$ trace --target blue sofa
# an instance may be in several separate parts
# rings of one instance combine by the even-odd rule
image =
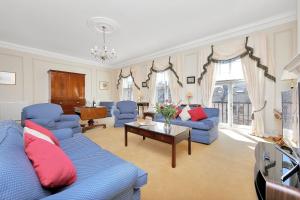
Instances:
[[[204,108],[205,111],[208,116],[206,119],[198,121],[192,121],[190,120],[186,121],[182,121],[179,116],[175,119],[171,119],[171,124],[179,125],[188,127],[192,128],[191,135],[191,140],[195,142],[198,142],[206,144],[211,144],[218,136],[219,113],[219,109],[215,108]],[[164,118],[160,115],[156,115],[154,120],[158,122],[164,122]]]
[[[147,173],[141,169],[103,149],[97,145],[80,133],[75,134],[69,129],[58,130],[53,132],[60,140],[61,147],[65,153],[69,156],[77,170],[77,181],[71,185],[66,187],[53,190],[48,190],[42,187],[32,166],[24,151],[22,133],[22,127],[18,125],[13,121],[0,121],[0,200],[7,200],[39,199],[48,200],[61,200],[65,199],[80,200],[84,199],[87,200],[107,200],[111,199],[118,200],[140,200],[140,188],[147,183]]]
[[[73,132],[73,133],[77,133],[81,132],[81,127],[79,121],[80,119],[78,115],[67,115],[63,114],[63,111],[60,105],[48,103],[42,103],[40,104],[36,104],[28,106],[23,108],[21,115],[22,124],[24,127],[24,120],[29,119],[45,127],[50,130],[54,130],[66,128],[71,128]]]
[[[115,121],[114,127],[123,127],[125,123],[127,123],[132,122],[137,120],[138,111],[137,110],[137,103],[133,101],[119,101],[117,103],[113,113],[114,113]]]
[[[107,117],[112,117],[112,112],[114,104],[114,102],[106,101],[104,102],[100,102],[99,105],[101,106],[105,106],[107,109]]]

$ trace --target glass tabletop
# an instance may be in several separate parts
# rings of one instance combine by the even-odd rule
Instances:
[[[138,122],[129,122],[131,123],[126,123],[127,126],[135,127],[139,128],[143,130],[146,130],[151,131],[156,133],[165,135],[176,136],[187,131],[189,131],[189,128],[187,127],[182,126],[174,125],[171,124],[170,129],[166,129],[164,123],[158,122],[153,122],[153,125],[145,125]]]

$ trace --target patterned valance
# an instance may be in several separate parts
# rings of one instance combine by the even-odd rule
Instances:
[[[263,70],[264,70],[264,76],[269,79],[275,82],[276,82],[276,77],[275,77],[268,72],[268,67],[262,64],[260,58],[254,55],[254,50],[252,47],[248,46],[248,37],[246,37],[245,46],[245,51],[240,54],[239,55],[232,58],[223,60],[221,59],[217,59],[213,58],[214,54],[214,47],[212,44],[211,48],[211,52],[209,56],[207,57],[207,61],[203,66],[203,70],[198,79],[198,83],[200,86],[202,80],[204,76],[207,72],[207,67],[212,63],[227,63],[232,62],[238,59],[240,59],[246,56],[249,56],[249,58],[257,62],[257,67]]]
[[[183,87],[183,85],[181,81],[180,82],[179,77],[176,71],[174,70],[173,65],[171,62],[171,57],[169,57],[168,64],[168,66],[166,68],[162,69],[155,69],[154,66],[154,62],[155,62],[153,59],[152,64],[152,65],[150,69],[150,72],[148,73],[146,81],[145,81],[147,85],[147,88],[149,88],[149,82],[151,78],[153,72],[156,73],[164,72],[168,70],[170,70],[175,76],[177,80],[177,82],[179,85],[179,86]]]
[[[121,79],[127,78],[131,76],[135,87],[139,90],[140,90],[140,88],[135,81],[133,74],[130,68],[130,72],[127,76],[122,74],[122,69],[121,69],[117,82],[117,89],[119,89],[119,87]]]

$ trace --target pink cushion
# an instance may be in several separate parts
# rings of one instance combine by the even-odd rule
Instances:
[[[25,120],[25,126],[29,128],[37,131],[47,136],[58,146],[60,146],[59,140],[57,139],[51,131],[32,121],[30,120]]]
[[[44,139],[35,136],[29,133],[25,132],[24,135],[24,141],[25,151],[28,157],[31,161],[37,175],[42,185],[46,188],[55,188],[69,185],[75,182],[77,178],[76,171],[75,167],[71,161],[67,156],[59,147],[52,143]]]
[[[204,119],[208,118],[207,117],[207,115],[202,107],[197,107],[188,111],[191,117],[191,119],[192,121],[196,121]]]

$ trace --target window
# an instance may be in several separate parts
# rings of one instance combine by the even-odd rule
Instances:
[[[123,99],[124,100],[133,100],[133,80],[131,76],[127,77],[129,78],[124,78],[123,81],[122,85],[123,89],[122,93]]]
[[[171,101],[171,96],[169,84],[169,80],[168,71],[164,71],[166,72],[160,72],[156,74],[156,102],[161,103],[163,103],[168,100],[169,101]]]
[[[220,121],[223,123],[229,124],[230,126],[235,125],[251,125],[251,119],[252,107],[251,102],[249,98],[242,67],[241,60],[237,60],[229,63],[221,64],[216,65],[216,82],[214,91],[212,101],[214,107],[219,108],[220,114]]]

